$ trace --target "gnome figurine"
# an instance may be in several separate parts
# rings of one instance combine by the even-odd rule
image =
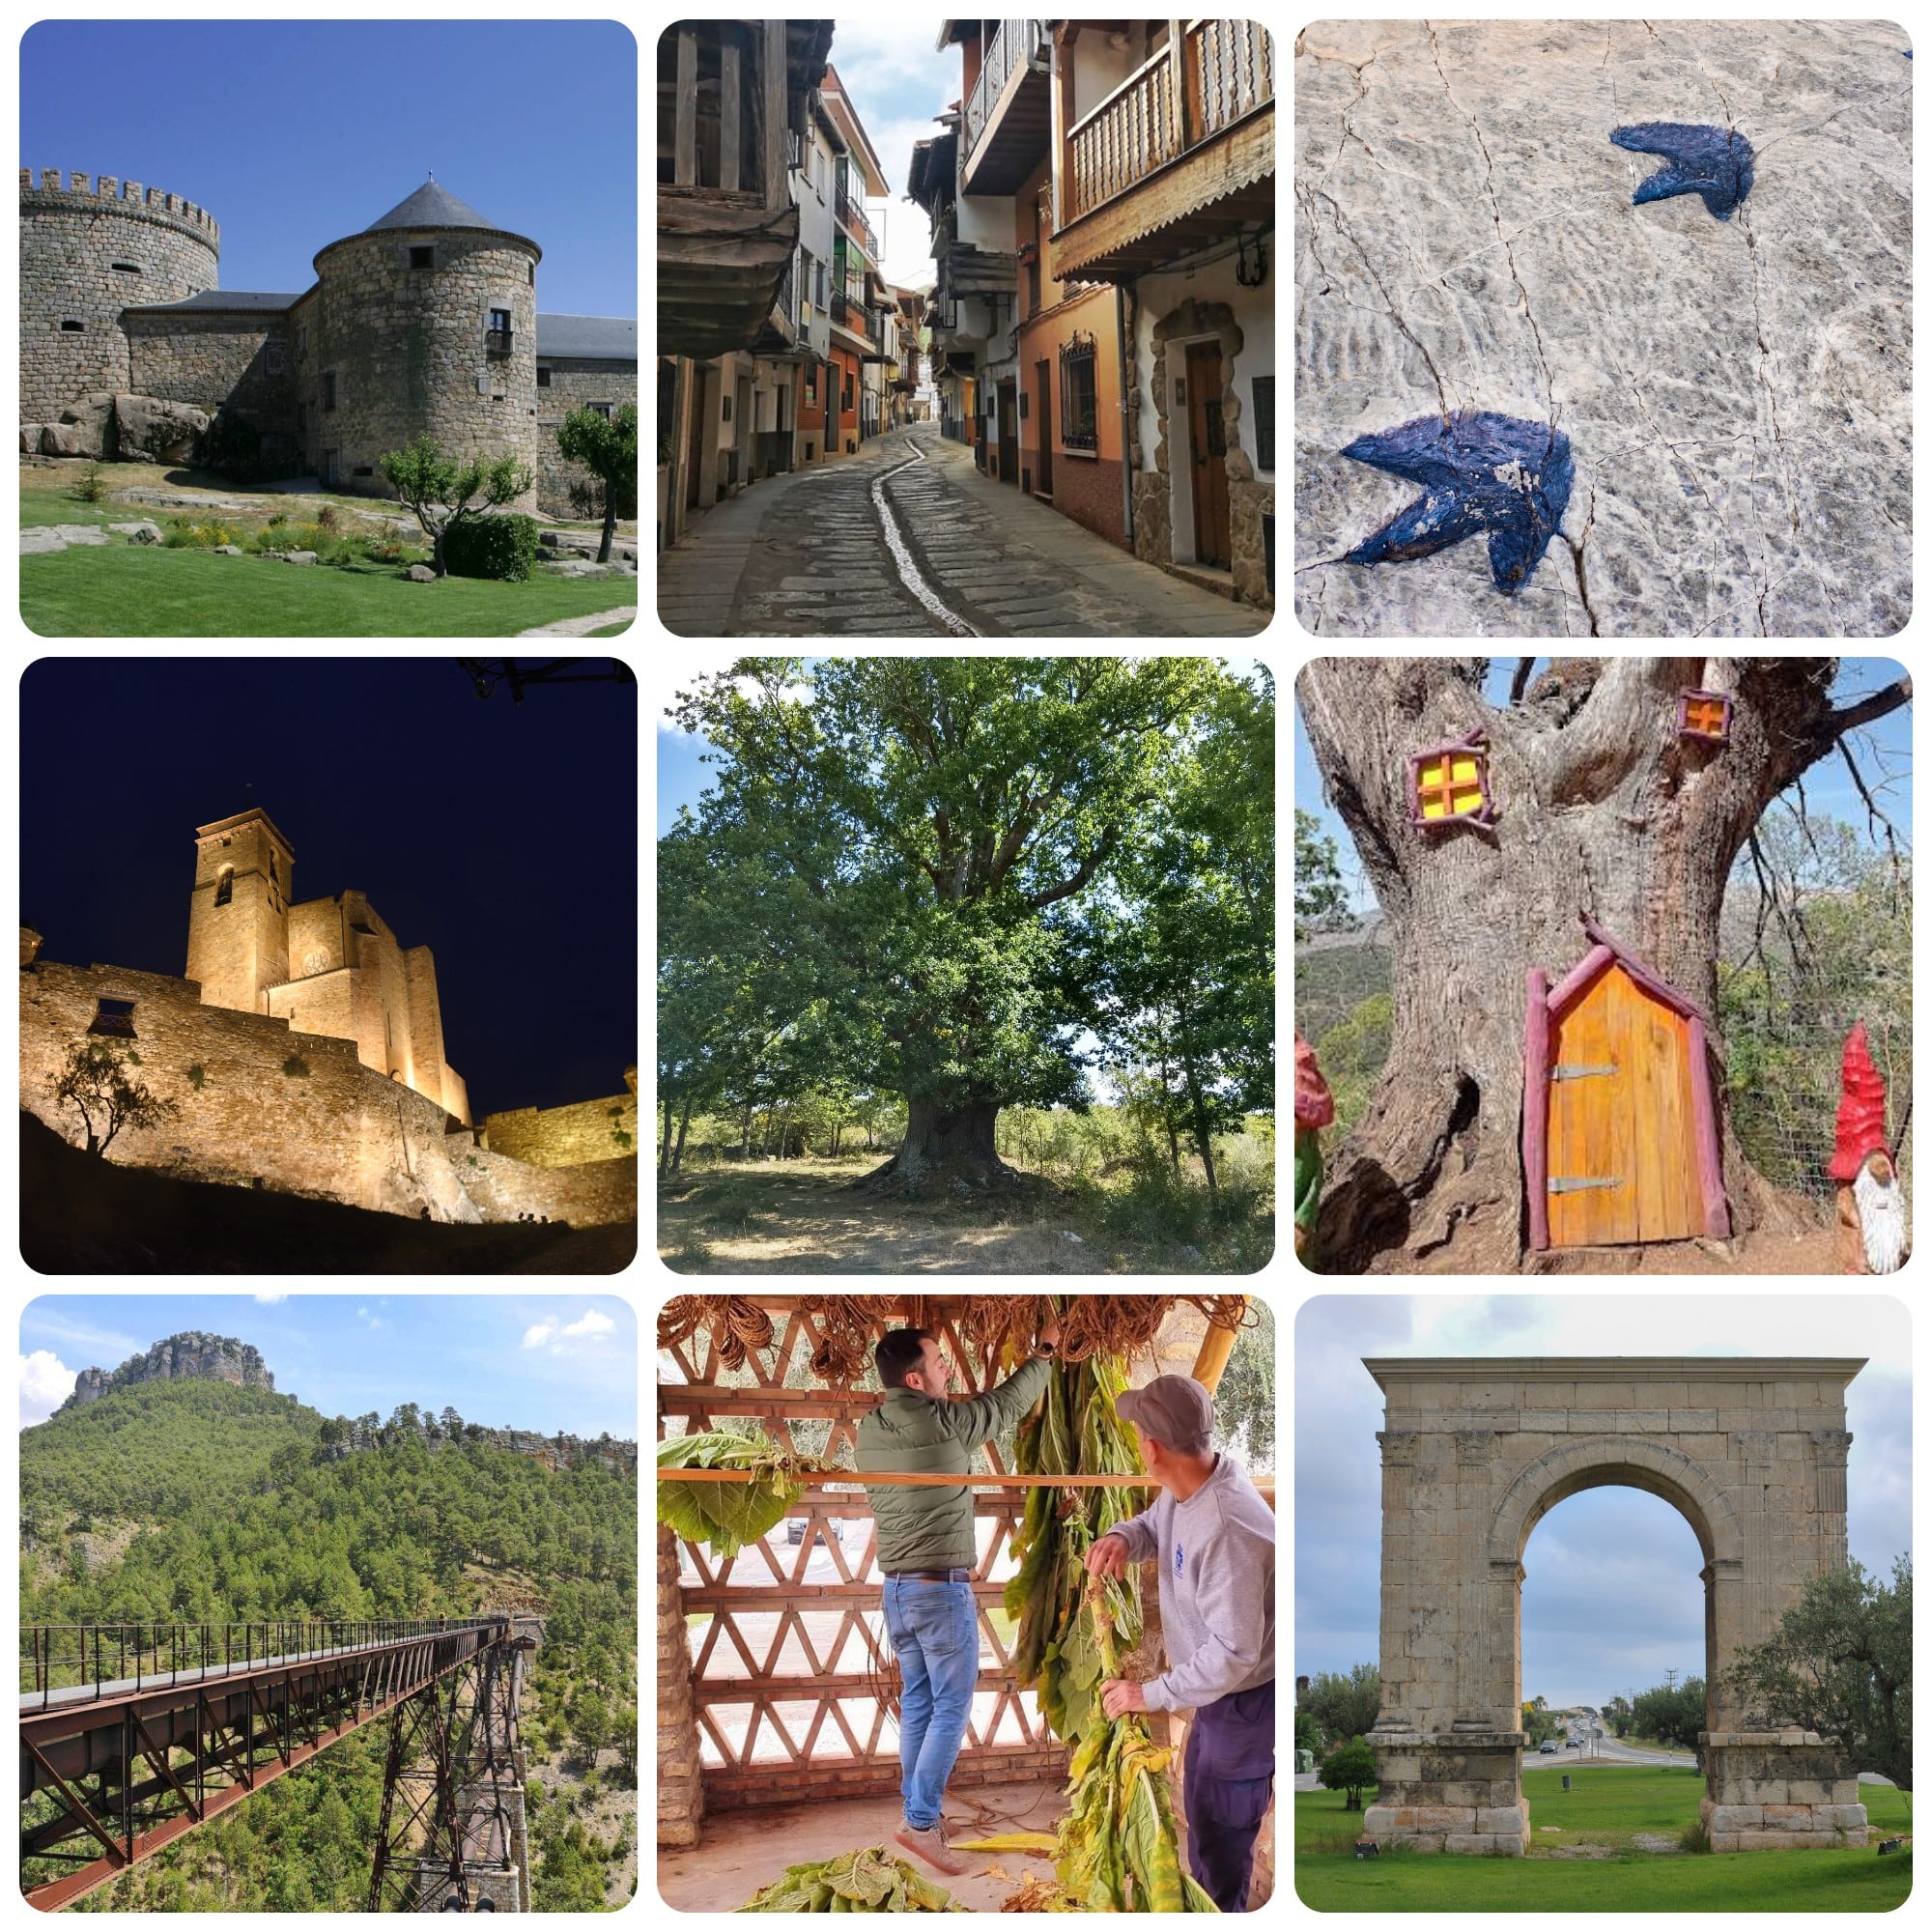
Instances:
[[[1898,1270],[1907,1253],[1905,1203],[1886,1135],[1886,1087],[1869,1054],[1866,1031],[1861,1021],[1855,1025],[1844,1043],[1841,1075],[1841,1097],[1836,1118],[1834,1154],[1827,1172],[1837,1181],[1837,1261],[1840,1273],[1884,1274]]]
[[[1296,1034],[1294,1040],[1294,1250],[1296,1259],[1311,1268],[1315,1268],[1314,1233],[1320,1205],[1322,1166],[1319,1133],[1334,1121],[1334,1103],[1311,1044]]]

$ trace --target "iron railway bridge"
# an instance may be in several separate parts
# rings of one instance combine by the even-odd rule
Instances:
[[[384,1787],[366,1910],[527,1912],[531,1909],[524,1801],[526,1763],[517,1721],[527,1657],[543,1636],[539,1615],[512,1609],[466,1619],[39,1626],[22,1633],[20,1669],[21,1891],[31,1905],[52,1912],[89,1893],[358,1729],[388,1719]]]

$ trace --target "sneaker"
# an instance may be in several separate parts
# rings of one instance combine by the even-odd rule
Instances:
[[[947,1845],[942,1825],[918,1830],[903,1822],[895,1835],[895,1842],[911,1852],[938,1871],[948,1876],[958,1876],[968,1869],[951,1851]]]

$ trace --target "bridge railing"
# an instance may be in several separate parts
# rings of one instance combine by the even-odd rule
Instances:
[[[178,1683],[185,1672],[220,1676],[252,1669],[278,1659],[330,1655],[506,1622],[497,1616],[404,1620],[267,1620],[233,1623],[94,1623],[32,1626],[21,1631],[20,1695],[46,1708],[57,1694],[85,1689],[97,1700],[108,1685],[126,1684],[137,1689]],[[60,1702],[89,1701],[63,1695]]]

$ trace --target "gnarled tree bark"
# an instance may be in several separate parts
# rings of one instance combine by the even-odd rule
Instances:
[[[1298,678],[1300,711],[1327,793],[1351,835],[1384,915],[1393,954],[1391,1054],[1362,1120],[1329,1161],[1318,1239],[1325,1266],[1337,1270],[1516,1271],[1527,1243],[1520,1140],[1526,969],[1536,965],[1560,978],[1589,950],[1579,916],[1593,917],[1706,1013],[1723,1137],[1723,1171],[1735,1232],[1772,1224],[1792,1211],[1748,1166],[1723,1117],[1717,974],[1719,913],[1730,868],[1770,802],[1854,729],[1910,700],[1909,678],[1837,710],[1829,696],[1836,660],[1688,658],[1553,660],[1513,704],[1497,709],[1482,695],[1487,659],[1318,659]],[[1418,825],[1410,821],[1407,756],[1479,729],[1486,733],[1495,822]],[[1677,695],[1693,687],[1733,696],[1729,741],[1721,746],[1678,737]]]

